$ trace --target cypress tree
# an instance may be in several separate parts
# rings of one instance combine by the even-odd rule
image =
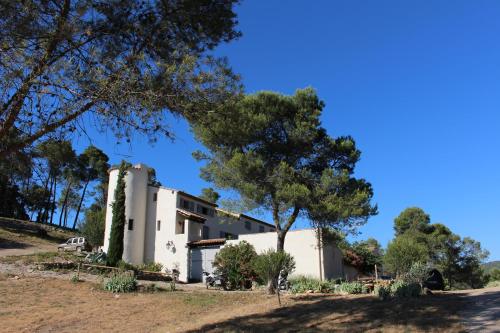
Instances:
[[[107,259],[108,265],[114,266],[122,259],[124,231],[126,219],[125,214],[125,182],[124,178],[126,174],[127,170],[130,166],[130,164],[122,160],[119,169],[117,184],[114,194],[114,201],[112,204],[112,215],[113,213],[112,221]]]

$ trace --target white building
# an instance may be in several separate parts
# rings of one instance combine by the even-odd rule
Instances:
[[[124,245],[123,260],[135,264],[151,262],[158,262],[168,269],[177,268],[180,273],[179,280],[185,282],[202,280],[202,271],[212,271],[211,264],[216,253],[224,245],[245,240],[252,244],[259,253],[270,248],[276,248],[275,226],[247,215],[231,213],[220,209],[214,204],[179,190],[148,185],[148,167],[142,163],[130,168],[125,176],[126,194]],[[343,276],[342,254],[333,244],[319,246],[317,233],[311,229],[291,231],[286,235],[285,250],[295,258],[296,264],[295,274],[301,274],[319,278],[335,278]],[[105,230],[104,251],[108,251],[112,217],[111,204],[114,200],[114,196],[118,175],[118,168],[112,168],[109,172],[108,205]]]

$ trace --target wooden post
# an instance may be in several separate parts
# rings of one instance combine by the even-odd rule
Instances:
[[[379,280],[378,279],[378,274],[377,265],[376,264],[374,265],[375,269],[375,281]]]

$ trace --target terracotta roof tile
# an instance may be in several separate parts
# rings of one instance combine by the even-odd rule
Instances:
[[[188,241],[188,246],[193,247],[204,246],[219,245],[223,245],[226,241],[226,239],[224,238],[219,238],[215,239],[207,239],[189,242]]]

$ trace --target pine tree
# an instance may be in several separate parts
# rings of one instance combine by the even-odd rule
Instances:
[[[112,205],[112,215],[113,213],[112,221],[108,253],[108,265],[114,266],[122,259],[124,231],[126,219],[125,214],[125,182],[124,178],[130,165],[129,163],[122,161],[120,165],[116,189],[114,195],[114,201]]]

